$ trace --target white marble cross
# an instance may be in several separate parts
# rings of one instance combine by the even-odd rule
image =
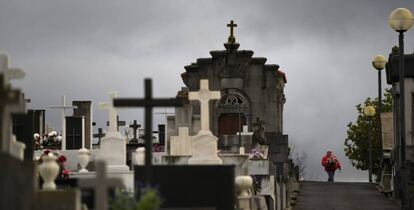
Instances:
[[[189,100],[196,100],[200,101],[200,106],[201,114],[200,119],[201,117],[201,130],[204,131],[210,131],[209,124],[209,117],[210,119],[209,110],[209,101],[213,99],[220,99],[221,93],[220,91],[210,91],[209,88],[209,82],[207,79],[204,79],[200,80],[200,90],[196,92],[192,91],[193,92],[189,92]]]
[[[118,133],[117,128],[117,111],[115,107],[114,109],[113,102],[114,98],[118,97],[116,92],[109,92],[110,98],[109,102],[100,102],[99,105],[99,109],[108,109],[108,113],[109,127],[106,133],[107,135],[113,133]]]
[[[9,61],[8,56],[4,54],[0,54],[0,72],[2,72],[4,74],[5,78],[5,85],[8,85],[11,79],[22,79],[25,77],[25,73],[22,69],[18,68],[10,68],[9,65]]]
[[[66,98],[64,94],[62,97],[62,104],[61,106],[51,107],[49,108],[54,109],[60,109],[61,111],[61,124],[62,128],[61,129],[62,141],[62,145],[61,149],[64,150],[66,150],[66,122],[65,118],[66,114],[66,109],[73,109],[78,107],[76,106],[67,106],[66,103]]]
[[[20,90],[12,88],[10,84],[10,80],[15,79],[22,79],[25,75],[24,71],[18,68],[10,68],[8,56],[4,54],[0,54],[0,104],[0,149],[6,152],[10,152],[11,147],[13,143],[12,126],[11,121],[12,123],[11,114],[14,113],[21,113],[25,112],[25,102],[21,93]]]
[[[187,127],[179,127],[179,129],[178,136],[171,136],[170,143],[170,155],[175,156],[184,156],[191,155],[191,147],[192,149],[191,140],[191,136],[189,136],[189,128]]]
[[[104,161],[96,161],[95,166],[96,164],[96,179],[85,178],[83,179],[79,179],[79,186],[81,187],[94,188],[94,192],[95,198],[94,196],[95,204],[95,209],[100,210],[107,210],[108,208],[108,188],[125,187],[121,179],[111,178],[107,178],[106,165]]]
[[[243,125],[243,130],[240,134],[240,132],[237,132],[237,135],[248,136],[253,135],[253,132],[249,132],[248,130],[248,126],[247,125]]]

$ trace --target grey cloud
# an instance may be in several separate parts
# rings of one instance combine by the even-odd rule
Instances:
[[[268,57],[268,63],[278,63],[287,75],[285,118],[285,133],[289,134],[291,143],[308,153],[308,166],[310,173],[318,177],[323,176],[319,163],[320,157],[328,147],[334,150],[343,162],[347,162],[343,152],[343,142],[347,123],[355,120],[356,114],[354,106],[368,96],[376,97],[376,75],[369,63],[376,54],[386,55],[397,41],[397,34],[390,29],[387,23],[388,14],[397,7],[406,7],[414,11],[414,6],[408,1],[369,0],[365,1],[350,0],[278,1],[192,1],[188,0],[170,1],[62,1],[40,0],[36,1],[4,0],[0,2],[0,50],[8,52],[14,66],[23,68],[27,73],[27,79],[13,83],[20,86],[32,100],[31,107],[43,108],[58,104],[61,95],[66,94],[68,99],[90,99],[96,102],[107,101],[107,91],[116,90],[122,96],[143,96],[142,83],[144,77],[152,77],[154,82],[154,96],[173,96],[183,85],[180,76],[184,66],[201,57],[210,57],[209,50],[222,49],[228,35],[227,22],[233,18],[238,25],[235,33],[241,49],[252,49],[256,56]],[[349,164],[341,177],[345,180],[362,180],[365,174],[352,169]],[[136,118],[142,121],[142,111],[124,110],[119,113],[123,119],[130,121]],[[99,126],[104,126],[107,112],[95,110],[95,117]],[[413,31],[409,31],[406,39],[407,52],[412,52],[414,45]],[[50,111],[46,114],[55,126],[59,127],[58,113]],[[155,117],[156,123],[163,122],[164,115],[158,113]]]

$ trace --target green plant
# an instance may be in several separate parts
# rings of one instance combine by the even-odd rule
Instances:
[[[142,190],[142,194],[138,202],[135,198],[134,193],[125,190],[117,189],[116,188],[115,194],[115,198],[110,201],[111,209],[116,210],[155,210],[159,209],[161,204],[161,200],[156,189],[144,189]]]
[[[347,136],[344,143],[345,147],[345,154],[349,159],[352,165],[358,169],[363,170],[368,170],[368,119],[363,113],[363,108],[366,106],[371,105],[376,107],[379,99],[377,98],[374,100],[368,97],[365,102],[356,106],[358,114],[357,119],[355,123],[350,122],[347,126]],[[378,137],[378,130],[380,127],[378,119],[378,114],[371,121],[371,134],[372,146],[373,168],[373,174],[377,177],[379,176],[381,167],[382,144]],[[386,89],[382,103],[382,112],[392,112],[392,95],[389,89]]]

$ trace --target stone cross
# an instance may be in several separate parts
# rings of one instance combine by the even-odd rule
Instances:
[[[210,119],[209,108],[209,101],[213,99],[220,99],[221,92],[219,91],[210,91],[209,88],[209,82],[207,79],[203,79],[201,80],[200,81],[200,90],[197,92],[189,92],[188,96],[189,100],[196,100],[200,101],[201,117],[200,115],[201,121],[201,130],[204,131],[210,131],[209,124],[210,126],[209,117]]]
[[[144,89],[145,93],[144,98],[121,98],[112,100],[115,107],[145,107],[145,133],[144,137],[145,141],[145,168],[146,180],[148,183],[151,178],[152,151],[152,109],[155,107],[168,107],[172,106],[173,107],[182,106],[183,102],[182,100],[174,98],[168,98],[154,99],[152,96],[152,83],[151,79],[145,79],[144,85]]]
[[[105,137],[105,133],[103,133],[102,128],[98,128],[98,133],[97,134],[93,134],[94,139],[95,138],[98,138],[98,142],[99,140],[98,144],[100,144],[102,136],[103,137]]]
[[[244,125],[243,128],[242,132],[237,132],[237,135],[248,136],[253,135],[253,132],[249,132],[248,130],[248,126],[246,125]]]
[[[0,54],[0,132],[0,151],[4,151],[8,152],[10,149],[10,144],[12,137],[11,117],[11,113],[21,112],[25,112],[25,102],[22,94],[19,89],[14,89],[11,87],[10,80],[15,79],[20,79],[24,78],[25,74],[22,69],[16,68],[9,68],[9,61],[7,55],[3,54]]]
[[[103,102],[99,103],[99,109],[106,109],[108,110],[109,120],[109,126],[108,130],[106,134],[111,134],[118,133],[117,124],[118,120],[117,119],[117,112],[112,103],[113,99],[117,97],[117,93],[115,92],[109,92],[110,98],[110,102]]]
[[[76,106],[67,106],[66,103],[66,98],[64,94],[62,97],[62,104],[61,106],[51,107],[49,108],[54,109],[60,109],[61,111],[61,123],[62,129],[61,127],[62,137],[62,150],[66,150],[66,122],[65,117],[66,113],[66,109],[74,109],[78,107]]]
[[[137,124],[137,120],[134,120],[134,123],[128,126],[133,129],[133,137],[134,135],[133,139],[132,139],[129,141],[138,142],[137,133],[139,127],[140,129],[141,125]]]
[[[230,27],[230,36],[228,38],[228,42],[231,43],[235,43],[236,39],[235,41],[234,32],[234,27],[237,27],[237,23],[236,25],[232,19],[230,22],[230,24],[227,24],[227,27]]]
[[[89,178],[79,179],[79,186],[81,187],[90,188],[94,188],[94,195],[95,209],[100,210],[107,210],[108,208],[108,188],[125,187],[122,181],[122,180],[114,178],[107,178],[106,175],[107,174],[106,169],[106,165],[104,161],[96,161],[95,165],[96,169],[96,178],[94,179]]]
[[[179,127],[179,135],[177,136],[171,136],[170,143],[170,155],[175,156],[182,156],[191,155],[191,147],[192,149],[191,142],[191,136],[189,136],[189,128],[187,127]]]
[[[121,126],[125,126],[126,124],[126,122],[124,121],[120,121],[119,119],[119,115],[117,115],[117,131],[119,131],[119,127]],[[108,122],[107,120],[107,126],[111,125],[110,124],[109,120]]]
[[[2,72],[4,74],[5,86],[9,84],[10,80],[15,79],[23,79],[25,76],[25,74],[23,70],[19,68],[10,68],[9,65],[9,61],[8,56],[4,54],[0,54],[0,72]]]

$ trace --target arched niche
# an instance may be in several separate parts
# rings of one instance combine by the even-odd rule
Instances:
[[[221,98],[217,101],[215,105],[214,122],[214,130],[219,139],[221,135],[234,135],[241,130],[243,125],[251,126],[251,104],[249,99],[241,90],[232,88],[230,89],[225,89],[221,91]]]

